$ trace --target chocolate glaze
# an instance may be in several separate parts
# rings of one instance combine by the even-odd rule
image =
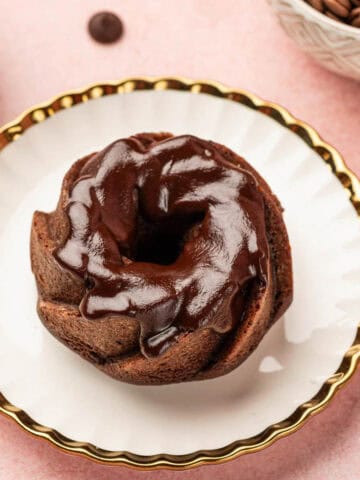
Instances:
[[[148,357],[162,354],[181,333],[207,327],[221,333],[230,331],[241,318],[244,307],[244,293],[250,282],[257,281],[265,283],[267,279],[269,249],[266,235],[263,199],[253,175],[226,160],[214,143],[187,135],[168,139],[148,145],[141,137],[132,137],[116,141],[86,162],[69,193],[67,211],[70,227],[66,242],[53,254],[60,264],[83,278],[87,289],[80,306],[81,313],[87,320],[110,316],[127,316],[136,318],[140,325],[140,344],[142,353]]]

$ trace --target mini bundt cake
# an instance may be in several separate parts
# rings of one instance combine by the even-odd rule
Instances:
[[[57,208],[53,213],[34,212],[31,234],[31,262],[38,289],[38,313],[46,328],[63,343],[111,377],[134,384],[153,385],[212,378],[228,373],[243,362],[257,346],[266,332],[290,305],[292,298],[292,269],[290,248],[280,203],[260,175],[242,158],[224,146],[189,135],[175,137],[167,133],[155,134],[140,134],[116,141],[101,151],[78,160],[65,175]]]

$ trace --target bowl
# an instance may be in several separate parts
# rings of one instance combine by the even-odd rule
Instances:
[[[300,48],[308,53],[319,63],[328,69],[342,75],[360,80],[360,29],[340,22],[332,19],[326,16],[312,7],[303,0],[268,0],[268,1],[278,18],[281,25],[286,32],[297,44]]]

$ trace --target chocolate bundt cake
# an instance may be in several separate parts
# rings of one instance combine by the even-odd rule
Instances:
[[[65,175],[56,211],[51,213],[35,212],[31,232],[31,262],[38,289],[38,313],[46,328],[66,345],[104,372],[117,379],[134,384],[160,384],[212,378],[228,373],[243,362],[256,347],[272,324],[285,312],[292,300],[292,270],[290,248],[280,203],[260,175],[242,158],[224,146],[189,135],[175,137],[170,134],[140,134],[116,141],[101,151],[78,160]]]

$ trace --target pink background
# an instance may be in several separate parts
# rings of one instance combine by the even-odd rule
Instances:
[[[214,79],[235,87],[248,89],[265,98],[284,105],[298,117],[311,123],[320,133],[343,153],[349,165],[360,174],[359,144],[360,112],[359,104],[360,84],[337,76],[324,70],[296,48],[279,27],[264,0],[122,0],[73,0],[69,2],[41,0],[0,0],[1,11],[0,44],[0,124],[11,120],[24,109],[62,91],[94,82],[134,75],[181,75],[197,78]],[[135,472],[122,468],[97,465],[87,460],[67,455],[28,435],[6,418],[0,418],[0,479],[114,480],[137,479],[204,479],[211,478],[252,480],[325,479],[355,480],[360,477],[360,376],[358,372],[351,382],[322,414],[311,420],[298,432],[263,451],[220,466],[204,467],[186,472]],[[126,33],[121,42],[112,46],[97,45],[88,37],[85,24],[91,14],[105,8],[116,11],[124,20]]]

